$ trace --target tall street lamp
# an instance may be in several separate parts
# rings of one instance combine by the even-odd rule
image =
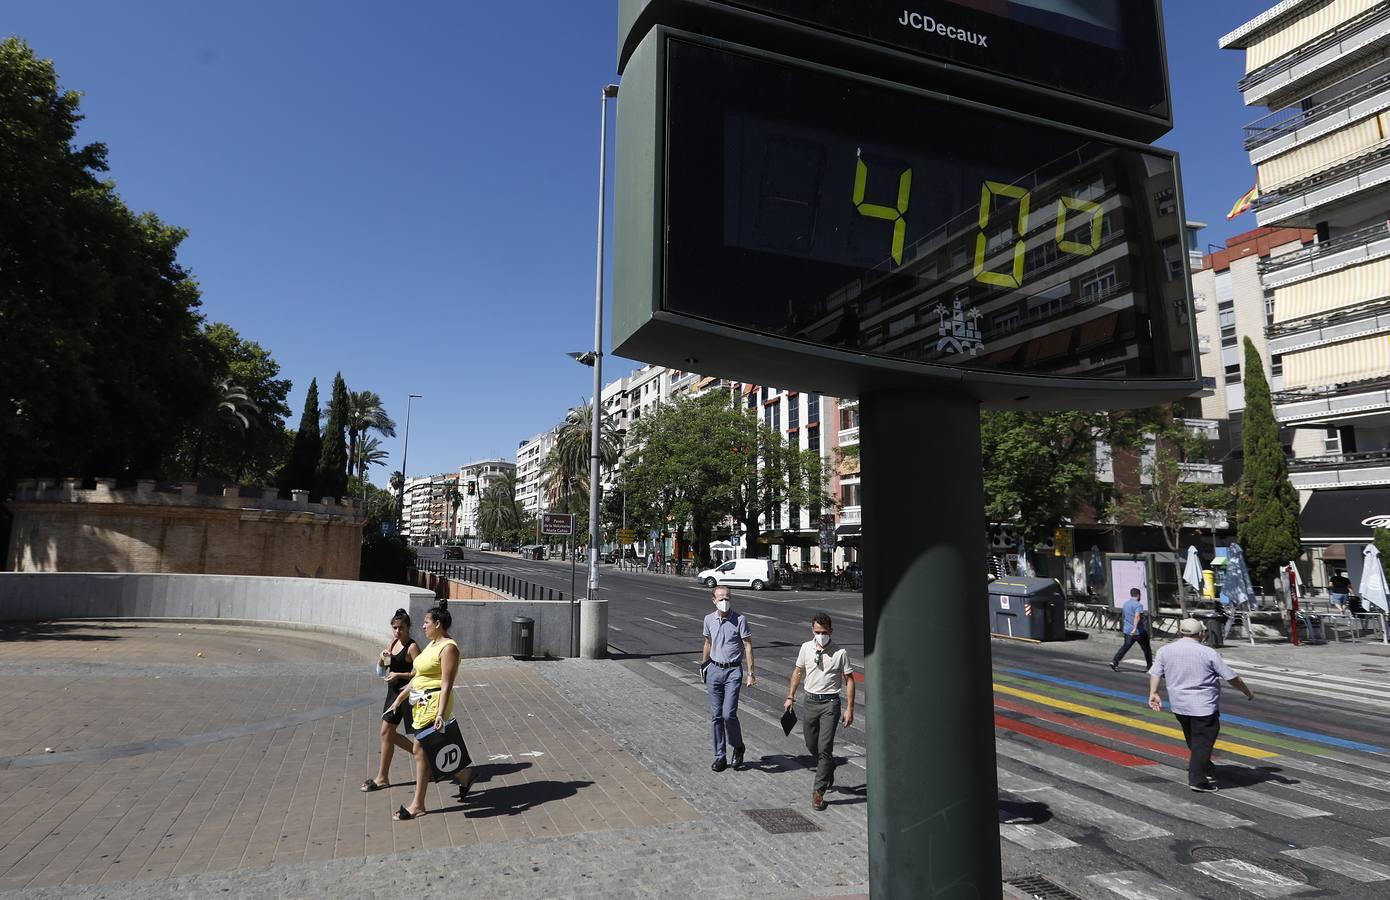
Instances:
[[[588,595],[591,600],[598,598],[598,560],[601,535],[599,518],[600,498],[600,444],[602,373],[602,330],[605,234],[606,189],[606,142],[608,101],[617,96],[619,88],[617,84],[606,84],[602,90],[601,109],[598,214],[596,261],[593,363],[594,368],[593,407],[591,422],[588,577]]]
[[[404,494],[407,477],[408,445],[412,399],[422,399],[422,395],[410,394],[408,398],[407,409],[407,419],[404,437],[401,473],[401,480],[398,497],[398,533],[404,535]]]

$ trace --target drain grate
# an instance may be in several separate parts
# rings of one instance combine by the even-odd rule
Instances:
[[[787,808],[743,810],[751,819],[769,833],[777,834],[818,832],[823,830],[819,825],[793,809]]]
[[[1025,893],[1036,900],[1084,900],[1080,896],[1040,875],[1031,875],[1007,879],[1003,882]]]
[[[1305,884],[1309,883],[1309,877],[1303,870],[1282,859],[1254,855],[1244,851],[1216,846],[1195,846],[1190,851],[1190,857],[1195,861],[1217,861],[1229,859],[1238,859],[1285,877]]]

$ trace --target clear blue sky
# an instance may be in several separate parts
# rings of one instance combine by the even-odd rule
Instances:
[[[326,385],[340,369],[351,388],[376,390],[404,430],[406,395],[416,392],[409,459],[411,473],[446,471],[478,457],[513,454],[519,441],[553,424],[591,392],[591,374],[563,354],[591,346],[600,88],[614,78],[617,0],[366,2],[99,3],[49,0],[9,5],[3,27],[55,61],[64,86],[85,92],[82,140],[108,143],[112,176],[127,204],[190,230],[180,258],[202,285],[205,313],[270,349],[292,382],[293,427],[311,376]],[[1274,0],[1168,0],[1165,10],[1177,127],[1159,143],[1182,152],[1188,217],[1211,223],[1204,239],[1213,243],[1254,226],[1252,213],[1227,224],[1224,213],[1253,183],[1253,171],[1240,147],[1240,126],[1260,114],[1242,106],[1236,89],[1244,54],[1216,49],[1217,37],[1272,5]],[[610,357],[607,377],[634,367]],[[400,440],[387,442],[398,468]]]

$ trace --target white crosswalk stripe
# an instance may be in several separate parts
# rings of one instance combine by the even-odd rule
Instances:
[[[1213,828],[1234,828],[1252,824],[1249,820],[1243,819],[1210,806],[1177,800],[1173,792],[1158,791],[1122,778],[1113,778],[1060,757],[1045,753],[1009,740],[997,741],[996,750],[998,754],[1033,766],[1041,770],[1120,798],[1141,804],[1151,810],[1161,810],[1164,814]]]
[[[1119,840],[1129,841],[1168,836],[1172,832],[1114,810],[1106,806],[1089,801],[1049,785],[1034,781],[1000,768],[997,773],[1000,790],[1024,799],[1045,802],[1055,812],[1060,812],[1078,823],[1099,829]]]
[[[1390,780],[1377,778],[1363,773],[1353,772],[1334,766],[1329,766],[1319,762],[1290,754],[1279,757],[1279,763],[1284,768],[1308,773],[1390,793]]]
[[[1147,873],[1136,871],[1120,871],[1105,874],[1088,876],[1088,880],[1125,900],[1198,900],[1194,896],[1162,881]]]
[[[1026,824],[1000,823],[1000,837],[1027,849],[1032,850],[1055,850],[1078,846],[1074,841],[1040,826]]]
[[[1377,882],[1390,880],[1390,867],[1352,854],[1337,848],[1328,846],[1316,847],[1283,851],[1283,854],[1326,870],[1334,872],[1362,883]]]
[[[1277,898],[1315,891],[1314,887],[1240,859],[1224,859],[1193,864],[1191,868],[1203,874],[1262,898]]]

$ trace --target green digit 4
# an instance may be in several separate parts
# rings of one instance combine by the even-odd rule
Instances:
[[[868,172],[868,168],[861,155],[856,158],[856,170],[852,201],[860,215],[894,222],[891,252],[892,258],[896,264],[901,265],[904,250],[906,226],[905,215],[909,205],[912,175],[912,168],[907,168],[900,174],[896,206],[892,207],[864,202]]]

